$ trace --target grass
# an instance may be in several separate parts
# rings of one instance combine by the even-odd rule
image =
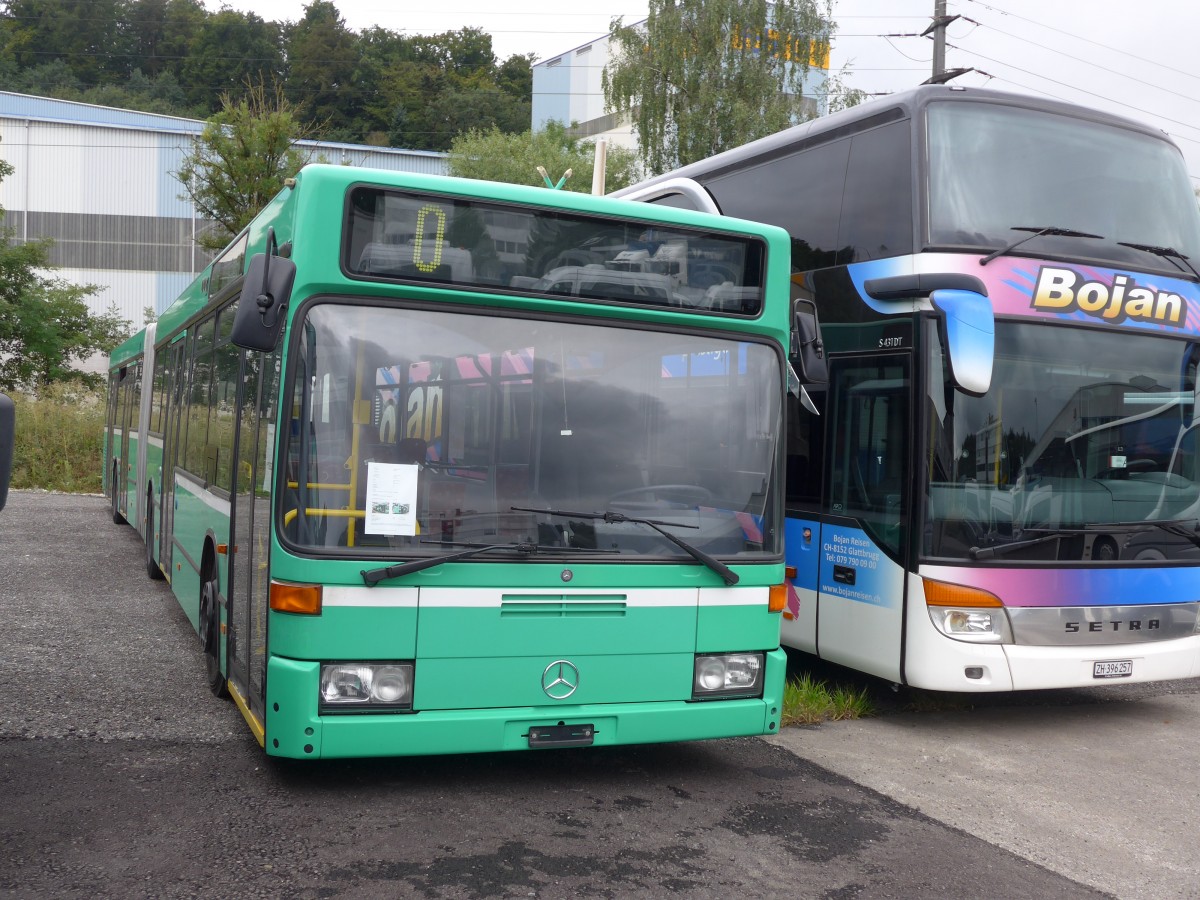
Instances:
[[[15,443],[11,487],[17,489],[39,489],[78,493],[99,493],[102,488],[102,453],[106,411],[103,391],[74,385],[56,385],[45,389],[38,395],[17,394],[13,396],[16,414]]]
[[[781,726],[815,724],[825,721],[854,719],[874,715],[874,707],[866,688],[849,688],[820,681],[805,673],[789,680],[785,685]]]

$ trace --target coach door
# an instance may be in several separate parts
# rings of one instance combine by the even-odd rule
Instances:
[[[900,679],[905,580],[902,562],[907,557],[911,442],[910,355],[896,354],[883,357],[836,359],[832,361],[827,429],[831,433],[828,513],[821,525],[818,594],[817,648],[821,657],[895,681]]]

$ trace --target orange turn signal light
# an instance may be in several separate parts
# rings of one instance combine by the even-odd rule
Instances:
[[[322,604],[322,587],[318,585],[284,583],[273,580],[270,584],[270,608],[275,611],[301,614],[316,615],[321,614]]]
[[[976,588],[936,581],[926,579],[923,584],[927,606],[944,607],[992,608],[1002,608],[1003,604],[999,598],[993,594]]]
[[[781,612],[786,608],[787,600],[787,584],[776,584],[769,587],[769,596],[768,611],[772,613]]]

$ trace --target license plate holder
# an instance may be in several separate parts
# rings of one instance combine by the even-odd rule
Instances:
[[[530,748],[543,747],[563,747],[590,746],[594,743],[595,728],[593,724],[569,724],[560,723],[555,725],[537,726],[530,727],[528,734],[528,740]]]
[[[1114,660],[1094,661],[1093,666],[1093,679],[1106,679],[1131,677],[1133,673],[1133,660]]]

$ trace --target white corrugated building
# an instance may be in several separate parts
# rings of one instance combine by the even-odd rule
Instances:
[[[0,156],[16,170],[0,184],[0,204],[5,210],[4,224],[15,230],[17,239],[53,238],[54,275],[70,282],[102,287],[88,302],[95,313],[114,308],[139,328],[148,306],[161,313],[207,263],[209,258],[193,239],[205,224],[173,175],[205,124],[201,121],[4,92],[0,92]],[[445,174],[447,154],[336,143],[302,142],[329,162],[413,172]]]

